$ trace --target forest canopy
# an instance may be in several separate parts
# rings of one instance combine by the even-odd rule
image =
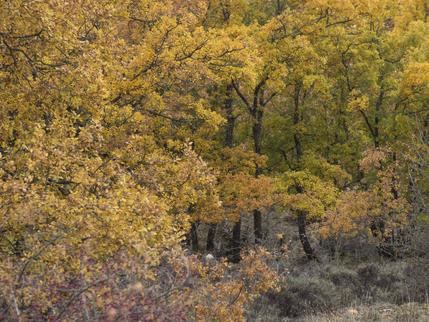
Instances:
[[[290,239],[283,226],[267,224],[274,217],[293,229],[301,245],[300,255],[310,262],[323,260],[323,254],[344,254],[357,238],[366,245],[373,245],[382,256],[392,259],[422,255],[428,249],[411,249],[410,240],[429,227],[429,24],[429,2],[425,0],[265,0],[102,0],[9,0],[0,2],[0,285],[0,319],[24,321],[33,320],[157,320],[244,321],[247,307],[261,294],[277,291],[285,276],[271,263],[287,255],[285,239]]]

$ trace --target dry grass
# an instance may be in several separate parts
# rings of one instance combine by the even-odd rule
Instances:
[[[249,310],[248,321],[302,321],[306,322],[327,321],[396,321],[400,322],[415,321],[429,321],[429,307],[427,297],[424,296],[424,292],[429,292],[427,282],[421,273],[411,276],[408,271],[410,267],[409,263],[403,262],[380,262],[376,263],[362,263],[353,267],[333,263],[325,264],[309,264],[288,276],[280,292],[264,295]],[[420,283],[420,289],[415,285]]]
[[[399,306],[388,304],[378,304],[370,306],[361,306],[353,307],[329,314],[307,316],[299,319],[286,319],[282,321],[318,322],[369,322],[373,321],[394,322],[422,322],[429,321],[429,304],[408,303]]]

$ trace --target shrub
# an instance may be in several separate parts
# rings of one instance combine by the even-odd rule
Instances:
[[[374,264],[373,263],[366,265],[362,266],[357,269],[357,274],[361,282],[365,287],[369,287],[375,284],[379,276],[379,268]]]
[[[272,293],[268,296],[270,302],[279,308],[281,316],[297,317],[302,315],[311,314],[319,312],[327,312],[332,310],[338,301],[338,295],[336,292],[335,286],[330,282],[325,280],[313,277],[300,277],[296,278],[291,278],[288,282],[288,286],[284,288],[276,294]]]

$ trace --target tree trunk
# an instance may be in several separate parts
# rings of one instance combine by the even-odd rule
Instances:
[[[191,250],[195,252],[198,251],[198,235],[196,222],[191,224],[191,229],[188,235],[188,245],[190,246]]]
[[[226,87],[226,98],[224,102],[224,107],[227,121],[225,129],[225,137],[224,146],[230,148],[234,147],[234,133],[236,121],[236,116],[234,115],[233,98],[232,96],[234,88],[232,83],[229,83]],[[238,222],[234,224],[233,230],[232,243],[232,253],[233,261],[237,262],[240,260],[241,242],[241,217]],[[215,236],[216,224],[210,226],[207,239],[207,250],[209,251],[213,250],[214,246],[214,238]]]
[[[380,132],[379,128],[380,124],[380,115],[385,93],[383,87],[380,90],[380,92],[375,105],[375,112],[374,123],[373,136],[374,144],[375,148],[379,148],[380,144]],[[381,78],[381,81],[383,81],[383,78]]]
[[[280,15],[282,12],[284,8],[284,4],[280,1],[282,0],[277,0],[276,5],[276,11],[275,9],[276,15]]]
[[[258,109],[254,110],[254,122],[252,134],[253,134],[254,146],[254,152],[259,155],[262,154],[262,127],[263,111]],[[254,221],[254,230],[255,244],[260,244],[263,238],[262,231],[262,215],[260,209],[254,209],[253,213]],[[254,176],[258,177],[262,174],[262,170],[258,165]]]
[[[213,251],[215,247],[215,242],[214,244],[216,234],[217,224],[210,224],[209,227],[207,238],[206,250],[209,252],[211,252]]]
[[[231,148],[233,147],[233,143],[235,126],[236,117],[233,113],[233,100],[232,95],[234,88],[232,83],[227,85],[226,92],[225,108],[227,116],[227,122],[225,136],[225,146]],[[241,242],[241,215],[239,215],[239,220],[235,223],[233,227],[232,238],[231,261],[234,262],[240,262]]]
[[[299,109],[300,99],[301,86],[297,84],[296,86],[295,84],[294,104],[293,123],[295,127],[300,123],[301,119],[300,113]],[[299,163],[303,155],[301,140],[300,134],[296,131],[295,130],[294,137],[294,141],[296,157],[296,158]]]
[[[253,121],[252,131],[252,135],[254,146],[254,152],[260,155],[262,152],[262,123],[264,112],[263,107],[274,97],[275,93],[268,99],[264,101],[264,87],[266,83],[267,79],[263,79],[255,88],[253,95],[253,102],[248,101],[239,88],[233,81],[232,85],[238,95],[246,105],[252,117]],[[262,219],[261,212],[257,209],[253,210],[254,223],[254,227],[255,243],[258,244],[262,239]],[[258,177],[262,173],[262,169],[258,165],[256,169],[255,176]]]
[[[304,251],[308,259],[313,261],[316,257],[309,241],[306,231],[306,220],[307,214],[303,211],[297,211],[297,220],[299,236]],[[296,83],[295,87],[294,102],[294,109],[293,122],[296,127],[301,121],[301,117],[299,109],[300,103],[301,85]],[[303,151],[302,147],[300,134],[297,132],[295,132],[294,137],[295,149],[298,166],[303,156]],[[303,193],[304,191],[300,185],[296,185],[297,193]]]
[[[233,112],[234,112],[233,107],[233,97],[232,99],[233,88],[232,84],[228,84],[226,88],[226,93],[225,106],[226,116],[227,122],[225,132],[225,142],[224,142],[226,147],[233,147],[234,135],[236,117]]]
[[[231,261],[235,263],[239,262],[241,258],[240,256],[241,250],[241,217],[234,225],[233,229],[232,242],[231,257]]]
[[[227,85],[226,92],[227,96],[225,102],[225,107],[227,115],[227,122],[225,140],[225,146],[232,148],[233,144],[235,125],[236,117],[233,113],[233,100],[232,95],[234,88],[232,83]],[[240,261],[241,245],[241,214],[239,217],[238,222],[234,223],[232,235],[231,261],[236,263]]]
[[[299,211],[298,213],[297,220],[299,233],[299,237],[304,251],[306,255],[309,260],[313,260],[317,258],[316,257],[309,241],[308,237],[306,233],[306,218],[307,214],[303,211]]]
[[[255,153],[260,155],[262,152],[262,127],[263,111],[259,110],[256,110],[254,114],[254,123],[252,129],[252,133],[254,144],[254,151]]]
[[[260,210],[256,209],[253,211],[254,221],[254,230],[255,244],[260,244],[263,238],[262,231],[262,215]]]

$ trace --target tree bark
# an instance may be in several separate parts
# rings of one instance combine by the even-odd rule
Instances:
[[[190,246],[191,250],[195,252],[198,251],[198,235],[196,222],[191,224],[191,229],[188,235],[188,245]]]
[[[261,110],[257,110],[253,113],[254,123],[252,129],[252,135],[254,143],[254,151],[255,153],[260,155],[262,152],[262,129],[263,111]]]
[[[306,221],[307,213],[303,211],[297,211],[297,220],[299,236],[304,251],[308,259],[312,260],[316,259],[313,249],[309,241],[306,231]],[[300,103],[301,85],[296,83],[295,87],[294,102],[294,106],[293,123],[296,127],[301,121],[301,117],[299,109]],[[298,166],[303,156],[303,152],[300,133],[296,131],[294,134],[295,151],[298,164]],[[300,185],[296,185],[297,193],[303,193],[304,191]]]
[[[210,224],[209,227],[207,238],[206,250],[210,252],[214,250],[215,246],[215,238],[216,234],[217,224]]]
[[[306,255],[309,260],[313,260],[317,258],[316,257],[314,253],[314,251],[309,241],[306,231],[306,218],[307,214],[303,211],[299,211],[298,213],[297,220],[299,233],[299,237],[304,251]]]
[[[374,143],[375,148],[379,148],[380,144],[380,131],[379,129],[381,108],[383,103],[385,93],[383,87],[380,90],[379,95],[376,102],[375,107],[374,127],[374,131],[373,135]],[[381,81],[383,81],[383,77],[382,76]],[[383,84],[380,85],[383,86]]]
[[[236,120],[236,116],[234,115],[232,94],[234,89],[231,83],[226,86],[226,98],[224,104],[224,108],[226,113],[226,117],[227,121],[225,129],[225,138],[224,145],[232,149],[234,141],[234,132]],[[206,247],[207,251],[212,251],[214,248],[214,243],[216,228],[217,224],[212,224],[209,228],[207,239],[207,243]]]
[[[234,88],[232,83],[227,85],[226,92],[225,108],[227,117],[227,121],[225,135],[225,146],[231,148],[233,147],[234,134],[236,118],[234,114],[232,93],[233,93]],[[240,259],[241,247],[241,215],[239,215],[238,221],[234,224],[232,233],[231,262],[239,262],[241,258]]]
[[[234,147],[234,133],[236,121],[236,116],[234,115],[233,98],[232,96],[234,88],[232,83],[229,83],[226,87],[226,97],[224,103],[224,107],[227,121],[225,129],[225,135],[224,146],[230,148]],[[240,261],[241,242],[240,244],[241,236],[241,218],[239,218],[239,222],[235,223],[233,228],[232,255],[236,261]],[[207,240],[207,251],[210,251],[214,249],[214,241],[216,228],[217,224],[212,224],[209,228]]]
[[[296,86],[295,84],[294,103],[293,124],[295,127],[300,123],[301,119],[300,112],[299,110],[300,100],[301,87],[298,83]],[[299,163],[303,155],[301,140],[300,135],[295,129],[294,137],[294,141],[296,157],[296,158]]]
[[[238,221],[234,224],[233,228],[232,239],[231,260],[232,262],[236,263],[240,261],[241,257],[240,258],[241,248],[241,216]]]
[[[262,136],[264,108],[277,93],[274,93],[266,99],[264,97],[264,87],[268,78],[261,80],[254,90],[253,97],[253,102],[249,101],[241,91],[237,83],[232,82],[232,85],[238,95],[246,106],[253,119],[252,135],[254,146],[254,152],[259,155],[262,154]],[[262,231],[262,217],[261,212],[257,209],[253,210],[254,224],[254,229],[255,243],[259,244],[263,238]],[[258,165],[255,174],[256,177],[262,174],[262,170]]]
[[[254,209],[253,213],[254,219],[254,230],[255,244],[261,244],[262,238],[263,240],[262,227],[262,215],[260,210],[258,209]]]
[[[233,147],[234,139],[234,134],[236,118],[237,118],[234,114],[232,92],[233,92],[233,88],[232,84],[228,84],[226,88],[226,97],[224,105],[225,106],[226,116],[227,122],[225,132],[225,143],[224,141],[225,146],[231,148]]]
[[[383,81],[384,77],[382,74],[380,77],[380,86],[381,86],[379,94],[375,103],[374,112],[374,119],[372,124],[367,114],[363,110],[359,110],[359,111],[363,117],[366,124],[373,140],[374,147],[379,149],[380,143],[380,129],[381,115],[382,107],[385,95],[385,91],[383,87]]]
[[[262,128],[263,110],[257,110],[254,114],[254,118],[253,132],[254,148],[254,152],[259,155],[262,153]],[[254,221],[254,230],[255,244],[260,244],[263,238],[262,231],[262,215],[260,209],[254,209],[253,213]],[[256,168],[255,176],[258,177],[262,174],[262,170],[258,165]]]

